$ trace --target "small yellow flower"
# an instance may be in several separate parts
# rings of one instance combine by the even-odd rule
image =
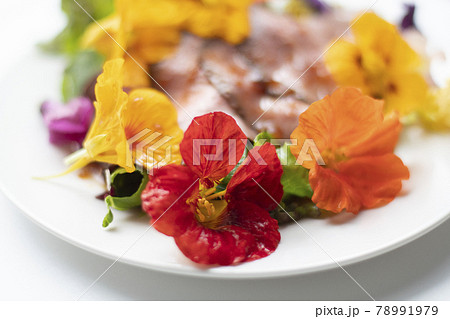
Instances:
[[[428,129],[435,130],[446,130],[450,129],[450,81],[448,81],[446,87],[437,89],[430,90],[428,97],[428,102],[421,108],[419,113],[421,119],[423,123]]]
[[[289,0],[289,1],[286,5],[284,11],[298,18],[312,14],[315,11],[303,1],[295,0]]]
[[[359,20],[355,20],[351,29],[353,34],[353,41],[341,39],[325,54],[325,61],[337,84],[341,86],[350,86],[360,88],[364,93],[373,97],[385,100],[385,112],[396,110],[402,115],[407,115],[419,109],[423,104],[426,98],[428,86],[422,72],[424,63],[421,58],[404,40],[394,25],[390,24],[373,13],[366,13]]]
[[[187,25],[187,30],[201,37],[209,38],[214,37],[218,37],[223,39],[232,44],[237,44],[243,41],[250,33],[249,16],[249,7],[256,1],[252,0],[192,0],[195,8],[188,20]]]
[[[182,130],[178,127],[176,109],[164,94],[153,89],[146,88],[134,90],[128,95],[122,90],[123,60],[119,58],[105,62],[104,71],[98,78],[95,90],[97,100],[94,104],[96,111],[96,116],[83,144],[84,148],[69,156],[65,162],[72,164],[65,173],[73,171],[95,161],[118,165],[130,172],[135,171],[135,162],[148,169],[158,164],[181,163],[181,158],[178,146],[183,136]],[[142,147],[133,149],[129,143],[133,139],[133,147],[143,141]]]

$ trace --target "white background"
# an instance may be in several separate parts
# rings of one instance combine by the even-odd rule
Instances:
[[[4,195],[0,193],[1,226],[0,231],[0,300],[20,300],[74,299],[82,292],[111,264],[110,260],[88,253],[65,242],[42,230],[27,219]],[[162,274],[118,263],[85,295],[82,299],[107,300],[219,299],[316,300],[364,300],[368,298],[362,290],[340,269],[296,277],[253,281],[201,279]],[[410,244],[385,255],[345,268],[376,300],[450,300],[450,220],[435,230]],[[48,39],[65,23],[59,11],[59,0],[30,0],[12,1],[0,0],[0,77],[17,64],[38,42]],[[380,0],[377,6],[381,6],[388,0]],[[426,2],[438,4],[444,2],[435,0]],[[0,156],[5,153],[1,149]],[[444,41],[443,45],[450,45]]]

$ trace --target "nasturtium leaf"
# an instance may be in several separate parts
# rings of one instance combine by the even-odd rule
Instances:
[[[128,174],[123,168],[117,168],[111,175],[111,181],[112,195],[108,195],[105,199],[107,206],[120,210],[126,210],[130,208],[136,207],[141,205],[141,198],[140,196],[148,181],[148,175],[138,170]]]
[[[92,50],[87,50],[85,51],[81,51],[72,57],[64,72],[62,86],[62,92],[63,98],[66,102],[71,99],[82,95],[89,81],[94,77],[101,72],[102,65],[104,61],[104,57]]]
[[[108,208],[108,212],[107,214],[104,218],[103,220],[102,227],[106,228],[106,227],[110,226],[109,225],[113,220],[113,215],[110,208],[109,210]]]
[[[105,197],[105,202],[108,209],[108,213],[103,221],[103,227],[107,227],[112,220],[112,215],[111,208],[119,210],[126,210],[131,208],[141,206],[141,194],[148,182],[148,175],[138,170],[128,174],[124,168],[117,168],[111,175],[111,194]]]
[[[280,225],[290,223],[298,220],[302,218],[317,218],[321,215],[321,211],[317,207],[310,199],[305,197],[301,198],[296,196],[290,195],[285,195],[281,202],[279,207],[274,210],[270,212],[272,218],[276,219]]]
[[[254,140],[254,146],[260,146],[264,144],[265,142],[269,142],[270,144],[270,140],[274,138],[273,137],[270,133],[263,131],[256,136]]]
[[[296,159],[290,151],[289,145],[285,143],[283,146],[275,148],[283,168],[283,174],[281,178],[281,182],[283,186],[283,190],[286,195],[294,195],[300,197],[312,198],[313,193],[309,183],[309,171],[296,163]],[[254,144],[255,146],[262,145],[266,142],[271,142],[273,136],[266,132],[261,132],[255,137]]]
[[[114,0],[77,0],[76,2],[72,0],[61,0],[61,7],[67,18],[67,26],[51,41],[41,45],[44,50],[55,53],[62,53],[72,55],[76,53],[79,49],[79,43],[81,35],[83,34],[89,24],[94,23],[93,19],[98,20],[107,16],[113,12],[114,8]]]
[[[287,194],[295,195],[299,197],[303,197],[312,198],[313,192],[309,183],[309,170],[300,165],[296,164],[296,160],[295,156],[291,153],[289,145],[285,144],[277,149],[277,153],[279,157],[281,163],[283,167],[283,174],[281,178],[281,182],[283,186],[284,193]]]

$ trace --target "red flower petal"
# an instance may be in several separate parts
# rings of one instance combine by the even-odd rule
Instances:
[[[228,265],[240,262],[255,260],[267,256],[275,250],[280,240],[277,221],[271,218],[268,212],[253,203],[243,201],[234,203],[229,212],[229,225],[224,226],[219,229],[209,229],[196,222],[192,222],[189,228],[182,234],[175,237],[176,243],[185,256],[197,263],[204,264],[211,264]]]
[[[189,228],[181,235],[174,237],[177,245],[184,255],[196,263],[214,265],[214,264],[223,265],[228,265],[244,261],[247,258],[249,249],[255,246],[255,241],[250,233],[236,226],[230,225],[217,230],[207,228],[197,223],[193,222]]]
[[[249,254],[246,261],[254,260],[268,256],[276,249],[280,241],[281,236],[278,230],[278,223],[275,219],[271,218],[270,214],[265,210],[250,202],[242,201],[238,202],[233,202],[230,212],[230,219],[234,219],[233,224],[246,230],[251,233],[256,243],[252,250]]]
[[[268,142],[261,146],[257,146],[250,150],[249,155],[236,172],[230,181],[227,187],[227,198],[231,201],[242,200],[252,202],[264,209],[269,211],[275,208],[280,201],[283,195],[283,188],[280,181],[283,171],[274,146]],[[264,190],[268,192],[270,196],[265,193]]]
[[[198,190],[197,176],[191,172],[189,168],[185,166],[171,164],[155,170],[141,196],[143,210],[152,217],[154,224],[154,228],[167,235],[172,236],[184,232],[194,217],[194,208],[187,204],[186,200],[194,195]]]
[[[235,166],[244,152],[246,137],[235,121],[232,117],[222,112],[214,112],[195,118],[184,134],[184,138],[180,146],[180,151],[186,165],[201,178],[202,182],[211,188],[212,184],[210,181],[217,181],[226,176]]]

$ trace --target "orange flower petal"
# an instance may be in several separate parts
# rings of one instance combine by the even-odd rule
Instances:
[[[380,155],[393,152],[398,141],[402,126],[399,120],[397,113],[393,112],[386,116],[381,126],[366,139],[350,146],[345,156],[352,157],[370,155]]]
[[[372,208],[381,206],[387,204],[395,198],[402,188],[402,180],[409,179],[409,170],[396,155],[392,153],[378,156],[357,157],[341,163],[339,166],[339,174],[346,177],[345,178],[350,185],[359,192],[363,208]]]
[[[361,207],[361,201],[360,194],[350,185],[347,182],[344,178],[332,170],[316,165],[317,166],[310,170],[309,179],[311,186],[314,192],[312,200],[319,208],[333,212],[338,213],[344,210],[356,213],[360,211]]]
[[[391,113],[384,119],[383,114],[383,102],[363,95],[359,90],[351,88],[341,88],[322,100],[311,105],[309,109],[300,115],[299,125],[291,135],[291,139],[298,139],[299,145],[290,148],[295,157],[301,155],[302,142],[311,137],[316,144],[325,162],[324,166],[309,162],[302,165],[310,169],[309,180],[314,193],[312,199],[319,208],[338,213],[345,210],[356,214],[363,208],[373,208],[387,203],[394,199],[401,189],[403,179],[409,179],[409,171],[399,158],[393,154],[394,148],[398,140],[401,128],[397,113]]]
[[[402,187],[402,179],[409,179],[409,171],[400,159],[393,154],[386,154],[386,155],[371,157],[360,157],[343,162],[339,164],[339,173],[324,167],[317,166],[310,171],[310,182],[314,192],[312,199],[319,208],[338,213],[344,210],[356,214],[363,208],[375,208],[386,204],[393,200],[398,194]]]
[[[300,115],[299,121],[299,125],[294,131],[291,136],[293,143],[298,145],[291,146],[291,152],[298,157],[306,139],[312,139],[321,152],[331,149],[333,151],[339,150],[344,151],[348,146],[360,143],[368,139],[377,128],[383,119],[383,102],[364,95],[358,89],[352,88],[339,88],[332,95],[312,104],[305,112]]]

